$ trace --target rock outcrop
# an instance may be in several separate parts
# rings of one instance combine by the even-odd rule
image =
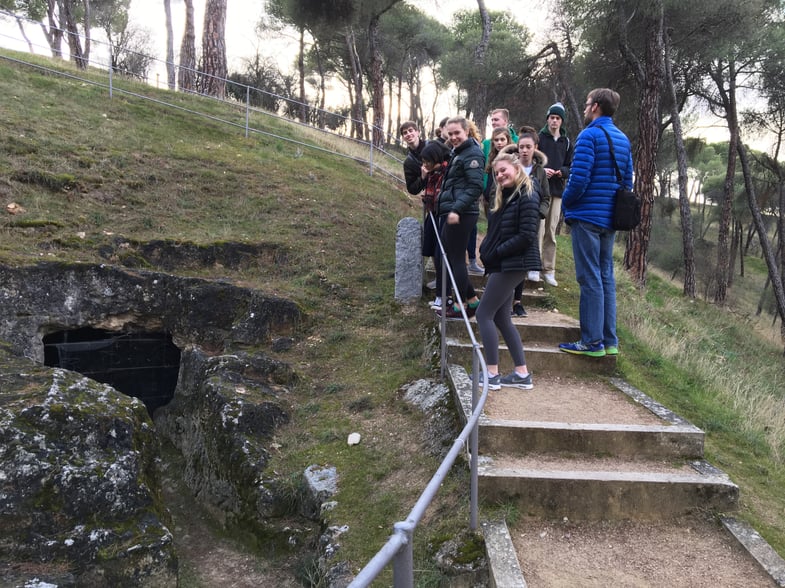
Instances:
[[[71,371],[46,368],[10,354],[4,346],[0,351],[0,487],[0,584],[7,586],[24,585],[34,579],[59,586],[174,586],[177,582],[177,561],[170,532],[166,525],[167,513],[160,501],[155,464],[159,444],[143,403]]]
[[[0,264],[0,543],[0,585],[25,585],[36,580],[59,586],[177,586],[177,562],[156,471],[160,435],[165,435],[184,454],[184,482],[220,521],[269,530],[269,518],[292,511],[290,480],[277,480],[267,467],[275,429],[290,419],[284,400],[296,377],[288,365],[268,357],[261,348],[286,349],[292,345],[302,317],[296,303],[227,283],[110,266],[72,263],[43,263],[19,269]],[[169,332],[181,352],[178,382],[172,403],[157,410],[155,427],[141,402],[76,373],[43,366],[43,336],[54,331],[88,327],[120,331],[155,330]]]
[[[235,345],[254,345],[271,342],[273,338],[292,336],[299,324],[302,316],[296,303],[221,281],[181,277],[159,272],[132,270],[106,265],[50,262],[18,268],[0,264],[0,339],[9,342],[15,352],[43,363],[42,335],[61,330],[86,326],[110,330],[167,331],[180,348],[195,344],[210,352],[221,353]]]
[[[289,416],[281,401],[294,381],[294,374],[287,365],[265,357],[240,353],[209,357],[196,347],[186,348],[181,357],[181,374],[173,401],[156,412],[155,419],[157,430],[171,440],[185,458],[184,480],[201,501],[209,506],[224,522],[265,525],[267,519],[280,513],[287,508],[278,497],[275,477],[265,473],[274,432],[278,426],[289,421]]]

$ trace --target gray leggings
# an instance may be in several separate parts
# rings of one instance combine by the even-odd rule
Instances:
[[[515,366],[525,365],[525,356],[520,334],[512,322],[511,311],[514,287],[524,279],[526,272],[521,271],[497,272],[489,275],[485,289],[476,312],[476,319],[479,329],[487,364],[492,365],[499,365],[499,344],[498,329],[508,347]]]

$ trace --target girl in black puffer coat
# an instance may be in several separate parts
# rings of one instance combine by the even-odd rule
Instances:
[[[526,365],[523,347],[520,336],[511,319],[510,310],[515,285],[522,280],[528,271],[540,270],[540,256],[537,239],[540,217],[540,198],[537,185],[529,176],[516,155],[502,152],[493,162],[497,188],[490,211],[487,234],[480,248],[480,254],[488,279],[484,293],[476,312],[477,320],[484,349],[488,371],[488,384],[490,389],[500,389],[502,385],[526,389],[533,388],[531,376]],[[501,377],[498,371],[499,356],[497,327],[506,342],[515,364],[515,369],[511,374]]]

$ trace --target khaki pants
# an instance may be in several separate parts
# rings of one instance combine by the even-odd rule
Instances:
[[[548,213],[545,219],[541,220],[538,234],[541,256],[543,273],[555,273],[556,249],[556,230],[561,214],[562,198],[552,196]]]

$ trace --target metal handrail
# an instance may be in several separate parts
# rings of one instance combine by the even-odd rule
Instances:
[[[393,564],[393,584],[395,588],[414,588],[413,534],[416,527],[438,491],[464,445],[469,437],[470,469],[470,528],[474,531],[478,526],[478,422],[488,395],[487,365],[470,324],[442,243],[433,214],[429,213],[426,221],[433,224],[442,260],[442,309],[440,322],[441,340],[441,376],[445,378],[446,358],[446,281],[449,278],[468,333],[472,343],[473,356],[472,383],[472,414],[406,519],[393,524],[393,534],[376,554],[349,584],[349,588],[365,588],[389,565]],[[481,369],[483,374],[482,395],[479,394],[479,373]]]

